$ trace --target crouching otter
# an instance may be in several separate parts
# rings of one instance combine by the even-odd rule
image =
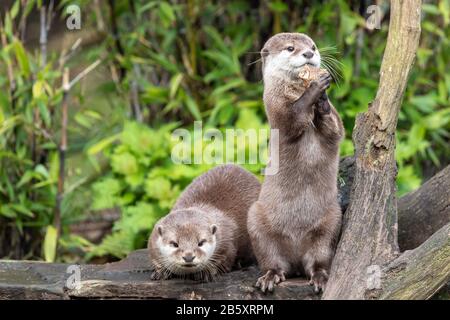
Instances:
[[[253,255],[246,225],[248,211],[251,205],[257,200],[260,190],[260,184],[256,177],[239,166],[233,165],[223,165],[209,171],[194,180],[181,195],[170,213],[159,221],[155,226],[148,242],[150,257],[153,268],[152,279],[156,280],[174,277],[185,277],[197,280],[208,281],[213,279],[215,275],[229,271],[238,263],[249,263],[253,261]]]

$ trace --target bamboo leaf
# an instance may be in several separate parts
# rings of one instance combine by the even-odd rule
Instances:
[[[27,78],[29,77],[30,73],[30,66],[28,58],[25,50],[21,42],[15,39],[14,44],[14,48],[17,61],[18,60],[22,74]]]
[[[57,243],[57,230],[54,226],[50,225],[47,226],[45,237],[44,240],[44,257],[46,262],[55,262]]]
[[[14,4],[11,9],[10,14],[12,19],[14,20],[17,16],[19,12],[20,6],[20,0],[16,0]]]
[[[189,95],[186,95],[185,102],[188,109],[192,115],[195,119],[196,120],[200,121],[202,117],[201,116],[199,108],[197,104],[193,98]]]
[[[106,148],[118,139],[120,138],[120,133],[104,139],[103,139],[95,144],[88,148],[87,153],[88,155],[92,155],[96,154],[100,152]]]

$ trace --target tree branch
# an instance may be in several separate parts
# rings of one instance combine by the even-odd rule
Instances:
[[[405,195],[398,200],[398,220],[399,246],[401,251],[414,249],[424,242],[438,230],[445,225],[450,222],[450,165],[443,169],[423,184],[420,188]],[[343,212],[345,212],[349,203],[350,191],[353,183],[355,171],[355,161],[354,157],[345,157],[340,160],[338,187],[339,193],[339,201]]]
[[[400,199],[398,205],[398,217],[399,231],[398,240],[401,250],[408,250],[416,248],[441,227],[450,222],[450,165],[439,172],[425,183],[417,190],[409,193]]]
[[[382,288],[381,292],[368,292],[369,296],[374,295],[375,297],[379,294],[378,298],[383,299],[416,299],[418,300],[431,298],[442,286],[450,280],[450,223],[443,227],[432,236],[424,243],[414,250],[404,252],[400,257],[392,261],[383,269]]]

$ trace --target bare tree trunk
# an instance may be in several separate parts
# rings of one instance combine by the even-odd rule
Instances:
[[[357,117],[353,138],[355,146],[356,166],[355,175],[350,197],[350,203],[345,216],[341,239],[333,262],[328,284],[323,296],[324,299],[361,299],[366,297],[366,286],[368,267],[373,265],[382,266],[398,256],[397,233],[397,211],[395,178],[397,173],[395,161],[395,133],[399,111],[409,72],[414,61],[420,35],[420,22],[421,0],[392,0],[388,38],[380,73],[380,82],[376,98],[367,111]]]

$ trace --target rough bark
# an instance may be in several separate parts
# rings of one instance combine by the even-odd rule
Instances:
[[[414,249],[424,242],[443,226],[450,222],[450,165],[440,171],[428,180],[418,189],[405,195],[398,200],[398,243],[401,251]],[[343,213],[347,209],[350,199],[350,191],[354,180],[355,162],[354,157],[346,157],[341,159],[340,164],[338,184],[339,194],[339,200]]]
[[[442,286],[450,280],[450,223],[443,227],[425,242],[417,248],[413,250],[404,252],[401,256],[388,264],[383,270],[383,275],[381,285],[382,290],[379,290],[379,297],[377,291],[374,295],[381,299],[412,299],[419,300],[431,298]]]
[[[341,239],[338,245],[327,286],[323,296],[324,299],[361,299],[365,298],[368,267],[375,265],[382,266],[398,256],[397,233],[397,209],[395,177],[397,172],[395,161],[395,133],[400,106],[410,70],[414,60],[420,37],[420,22],[421,0],[392,0],[388,37],[381,68],[379,86],[375,100],[369,107],[368,111],[357,117],[353,136],[356,163],[355,174],[350,196],[350,203],[345,215]]]

